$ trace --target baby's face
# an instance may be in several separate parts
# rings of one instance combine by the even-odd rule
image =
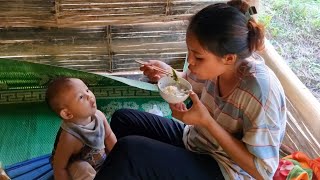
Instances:
[[[61,96],[62,100],[64,103],[64,105],[73,116],[74,118],[72,119],[84,119],[94,115],[97,109],[96,100],[94,95],[83,82],[79,79],[71,79],[68,85],[67,85],[65,93]]]

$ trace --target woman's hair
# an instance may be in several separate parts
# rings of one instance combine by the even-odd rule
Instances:
[[[248,57],[255,51],[264,49],[264,30],[263,26],[255,21],[249,14],[249,5],[245,2],[241,0],[232,0],[227,3],[219,3],[210,5],[201,10],[193,16],[187,30],[187,35],[194,35],[202,46],[204,48],[216,55],[222,57],[227,54],[236,54],[240,60]]]

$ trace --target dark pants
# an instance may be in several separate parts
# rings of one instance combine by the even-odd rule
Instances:
[[[111,120],[111,127],[118,139],[118,142],[110,153],[107,159],[98,173],[95,179],[126,180],[180,180],[195,179],[204,180],[223,179],[223,176],[217,163],[213,158],[208,155],[194,153],[185,149],[182,139],[183,134],[184,124],[178,122],[173,120],[157,116],[149,113],[127,109],[121,109],[114,113]]]

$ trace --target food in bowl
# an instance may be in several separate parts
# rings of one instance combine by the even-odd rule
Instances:
[[[189,91],[192,90],[191,84],[186,80],[182,78],[179,78],[178,81],[176,81],[171,77],[162,77],[158,82],[158,87],[160,91],[160,94],[164,100],[165,100],[169,103],[173,103],[173,104],[182,102],[188,98],[189,96]]]
[[[169,95],[178,96],[183,96],[187,93],[189,92],[184,89],[180,87],[179,88],[175,85],[169,85],[162,89],[163,92]]]

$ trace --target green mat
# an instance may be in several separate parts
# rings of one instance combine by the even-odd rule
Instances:
[[[76,77],[85,81],[96,96],[97,100],[98,109],[105,113],[108,121],[114,111],[121,108],[129,108],[147,111],[151,109],[154,104],[158,106],[165,116],[170,117],[171,113],[168,104],[164,102],[158,93],[155,85],[143,82],[112,76],[103,76],[80,71],[45,65],[5,59],[0,59],[0,155],[0,160],[5,166],[50,153],[52,149],[56,133],[59,127],[61,120],[49,110],[47,106],[44,102],[46,86],[51,79],[58,76]]]
[[[31,103],[29,104],[20,104],[0,105],[0,130],[1,134],[0,139],[1,144],[0,151],[0,159],[4,166],[9,165],[46,154],[50,153],[52,149],[56,133],[59,127],[61,120],[47,108],[46,103]],[[110,121],[111,114],[116,110],[122,108],[132,108],[147,111],[151,109],[154,103],[158,106],[165,116],[170,117],[171,112],[167,103],[163,102],[160,98],[155,97],[153,98],[138,98],[99,100],[97,102],[99,109],[104,112]]]

